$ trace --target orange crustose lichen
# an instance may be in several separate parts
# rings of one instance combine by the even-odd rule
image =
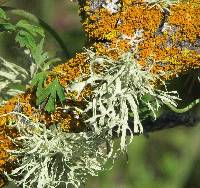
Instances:
[[[9,171],[13,168],[10,162],[11,159],[8,152],[5,150],[9,150],[14,149],[16,148],[10,138],[15,138],[18,134],[15,128],[10,128],[5,125],[7,125],[12,123],[12,121],[15,121],[15,117],[9,113],[13,111],[17,102],[17,96],[8,101],[3,107],[0,107],[0,187],[3,187],[5,184],[5,180],[3,177],[4,170]]]
[[[122,54],[132,49],[131,45],[127,38],[131,39],[138,30],[142,31],[142,41],[139,43],[137,57],[138,63],[144,67],[151,66],[151,71],[156,74],[158,74],[165,70],[166,75],[162,78],[166,80],[174,77],[192,68],[200,68],[199,62],[200,58],[199,50],[200,46],[199,42],[200,32],[199,28],[200,28],[199,22],[200,18],[200,0],[194,0],[186,2],[182,2],[169,6],[168,11],[165,9],[155,5],[153,6],[141,1],[132,1],[122,0],[122,4],[119,11],[115,13],[111,13],[101,5],[93,11],[88,8],[82,8],[81,10],[85,11],[87,16],[83,20],[83,24],[85,31],[88,35],[90,43],[95,49],[97,54],[106,55],[116,60]],[[85,7],[92,6],[92,1],[86,1]]]

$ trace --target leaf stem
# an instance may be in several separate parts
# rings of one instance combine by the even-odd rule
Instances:
[[[44,21],[31,13],[25,11],[20,9],[12,8],[14,7],[4,6],[0,6],[4,11],[8,11],[15,15],[26,18],[26,19],[39,25],[43,27],[46,31],[50,33],[57,42],[61,48],[64,52],[66,57],[69,58],[70,58],[70,53],[68,51],[66,46],[65,45],[65,44],[57,32],[49,25]]]

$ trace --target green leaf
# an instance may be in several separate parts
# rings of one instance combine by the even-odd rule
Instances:
[[[36,96],[39,97],[42,93],[44,91],[43,84],[44,86],[44,81],[45,81],[48,74],[49,73],[42,71],[44,72],[41,72],[35,75],[31,82],[31,85],[32,87],[37,86]]]
[[[9,19],[6,14],[4,10],[0,8],[0,18],[4,20],[9,20]]]
[[[57,95],[61,103],[63,104],[64,100],[65,102],[66,97],[65,96],[64,89],[60,84],[58,80],[57,78],[57,80],[58,86],[56,91],[57,93]]]
[[[15,25],[14,25],[10,23],[0,23],[0,31],[15,31],[16,28]]]
[[[38,105],[39,105],[46,99],[48,99],[47,103],[45,107],[45,110],[49,112],[51,112],[55,111],[55,107],[57,95],[62,105],[65,100],[64,88],[61,86],[58,80],[58,78],[57,78],[52,82],[50,83],[48,87],[44,89],[42,93],[38,96],[36,103]]]
[[[48,100],[47,105],[46,103],[45,109],[47,112],[51,112],[55,111],[55,109],[56,97],[55,99],[56,95],[57,94],[53,93],[49,96]]]
[[[15,40],[15,41],[19,43],[21,47],[25,47],[29,49],[37,48],[36,47],[36,43],[34,38],[30,33],[26,31],[20,30],[17,34]]]
[[[42,39],[38,45],[37,44],[36,48],[31,49],[31,53],[33,58],[35,61],[35,62],[38,66],[42,66],[48,58],[48,54],[47,52],[43,52],[44,39]]]
[[[42,66],[48,58],[48,54],[47,52],[43,52],[44,39],[43,37],[38,45],[35,40],[35,39],[29,32],[22,30],[20,30],[17,34],[15,40],[19,43],[21,47],[24,47],[30,49],[32,57],[37,65],[40,66],[41,69],[43,69]]]
[[[34,25],[30,24],[27,20],[21,20],[15,25],[21,29],[23,29],[30,33],[31,34],[35,37],[39,35],[43,37],[45,37],[44,32],[44,31],[41,27]]]

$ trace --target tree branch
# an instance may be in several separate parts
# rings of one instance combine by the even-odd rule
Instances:
[[[189,127],[195,126],[196,123],[200,122],[200,117],[198,116],[193,112],[189,111],[182,114],[178,114],[174,112],[167,112],[160,116],[158,119],[154,120],[148,120],[144,121],[143,126],[144,129],[144,133],[148,133],[162,130],[176,127],[180,126],[184,126]]]
[[[179,126],[192,127],[196,126],[196,124],[200,122],[200,116],[195,113],[196,112],[188,111],[187,112],[180,114],[181,113],[176,113],[172,111],[167,111],[161,115],[155,120],[150,118],[143,121],[143,135],[147,135],[150,133],[158,131],[165,130],[172,128],[179,127]],[[140,133],[134,133],[133,127],[133,121],[131,121],[129,120],[128,124],[132,131],[134,136],[138,136],[142,134]],[[120,138],[121,135],[118,134],[116,129],[113,129],[113,134],[112,132],[113,138]],[[126,135],[129,136],[131,136],[130,131],[127,131]]]

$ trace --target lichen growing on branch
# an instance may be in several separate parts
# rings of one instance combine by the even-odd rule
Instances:
[[[44,63],[48,58],[47,54],[42,52],[36,55],[36,51],[30,50],[33,59],[39,59],[41,72],[35,74],[36,76],[25,92],[17,95],[0,106],[0,187],[3,186],[6,177],[22,187],[56,187],[62,184],[66,186],[70,185],[77,187],[84,183],[88,175],[97,175],[99,171],[103,170],[105,163],[109,160],[114,160],[120,152],[125,152],[135,133],[139,134],[143,133],[143,118],[141,104],[148,109],[149,116],[156,119],[156,113],[162,104],[167,104],[175,108],[179,99],[177,92],[167,90],[165,82],[184,73],[189,70],[200,68],[200,29],[200,4],[200,0],[182,1],[157,1],[105,0],[101,1],[97,0],[80,0],[80,15],[82,19],[82,24],[88,38],[88,47],[66,62],[49,69]],[[114,137],[120,138],[120,147],[114,150]],[[41,50],[43,45],[44,37],[39,44],[35,46]],[[162,90],[157,88],[161,85],[165,88]]]
[[[135,32],[140,32],[143,36],[140,41],[135,57],[144,68],[152,64],[152,72],[158,74],[164,70],[166,73],[164,79],[170,79],[192,68],[198,68],[200,59],[199,52],[199,34],[200,4],[198,0],[182,2],[162,7],[162,2],[153,3],[134,1],[122,1],[124,0],[115,2],[121,8],[114,13],[104,6],[104,1],[95,1],[103,3],[103,5],[99,5],[94,8],[93,5],[94,1],[88,1],[83,4],[81,9],[84,13],[83,20],[83,27],[89,38],[90,43],[95,49],[97,54],[103,54],[116,59],[126,52],[134,49],[132,43]]]

